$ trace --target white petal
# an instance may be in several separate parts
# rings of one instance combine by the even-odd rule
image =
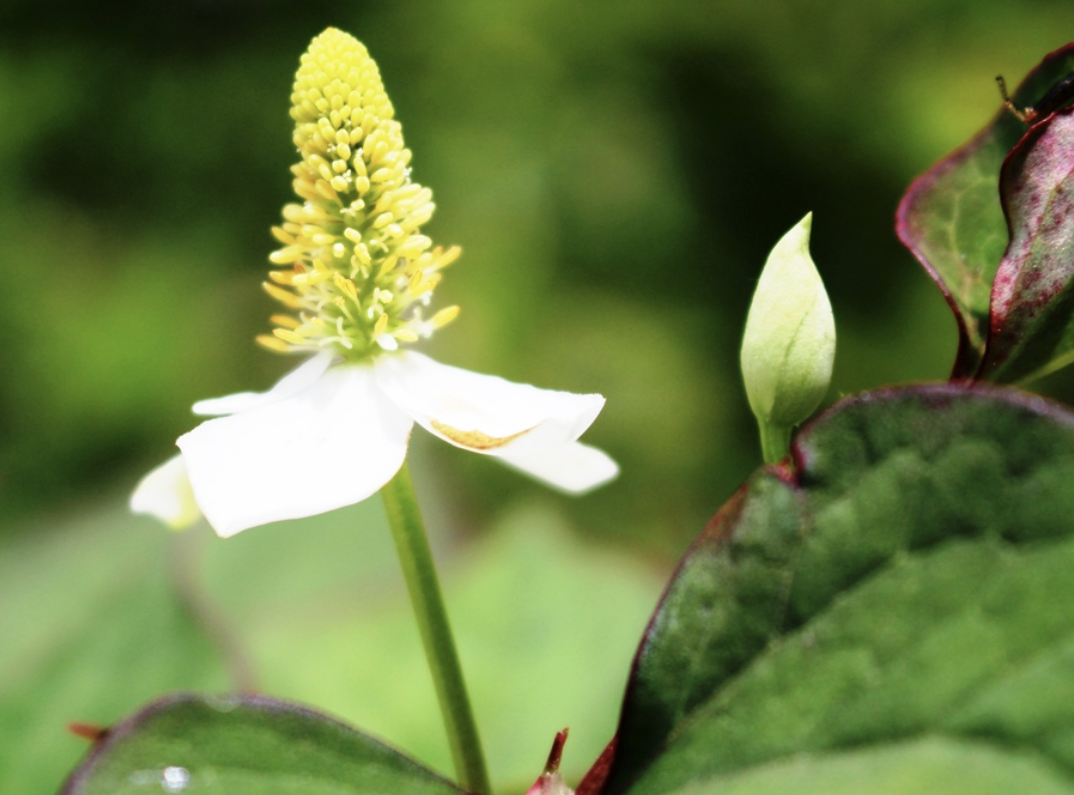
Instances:
[[[501,460],[533,477],[561,490],[575,495],[587,492],[612,480],[619,474],[619,468],[615,461],[601,450],[579,442],[574,443],[535,454],[518,456],[507,452],[501,456]]]
[[[377,381],[388,395],[416,421],[432,433],[458,447],[493,456],[538,454],[573,442],[590,426],[604,405],[604,398],[596,394],[585,395],[542,389],[441,364],[420,354],[408,351],[398,355],[382,357],[375,366]]]
[[[209,420],[177,441],[185,457],[195,497],[204,515],[219,535],[227,537],[253,526],[280,520],[314,515],[361,501],[375,493],[395,475],[404,460],[412,421],[381,393],[369,365],[341,365],[330,368],[314,384],[292,396],[226,417]]]
[[[190,526],[202,516],[195,499],[182,455],[177,455],[160,466],[151,471],[139,482],[131,496],[129,504],[132,512],[152,515],[174,529],[180,529]]]
[[[324,352],[311,357],[283,377],[271,388],[265,392],[243,392],[222,397],[202,400],[194,404],[193,413],[202,416],[220,416],[234,414],[289,397],[305,389],[317,381],[333,362],[334,356],[331,352]]]

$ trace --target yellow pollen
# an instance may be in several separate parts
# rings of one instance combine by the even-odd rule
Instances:
[[[293,330],[299,328],[301,324],[297,319],[289,315],[281,315],[277,314],[272,316],[270,320],[280,327]]]
[[[289,286],[293,284],[294,276],[296,275],[294,270],[274,270],[269,272],[270,279],[278,284],[286,285]]]
[[[389,318],[387,314],[381,314],[377,319],[374,328],[374,332],[373,334],[374,338],[382,336],[386,332],[388,324]]]
[[[295,242],[294,237],[278,226],[274,226],[271,230],[274,237],[280,242],[286,245],[291,245]]]
[[[293,345],[302,345],[305,341],[304,337],[289,329],[277,328],[272,331],[276,336],[285,342],[290,343]]]
[[[475,450],[488,450],[502,447],[514,440],[530,432],[532,428],[504,437],[494,437],[477,430],[461,430],[436,420],[431,420],[432,427],[444,436],[462,446]]]
[[[435,313],[431,320],[432,323],[435,328],[443,327],[457,318],[461,310],[459,306],[454,305],[442,309]]]
[[[296,309],[302,308],[303,304],[302,300],[295,295],[282,289],[271,283],[265,282],[262,286],[265,291],[271,296],[282,303],[289,308]]]
[[[357,301],[358,295],[356,285],[352,280],[347,278],[339,272],[334,272],[334,281],[338,289],[346,295],[346,297],[353,301]]]
[[[261,334],[255,338],[256,342],[266,348],[275,352],[283,353],[287,353],[292,350],[291,346],[279,339],[273,335]]]

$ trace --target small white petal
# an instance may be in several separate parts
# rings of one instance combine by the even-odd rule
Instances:
[[[433,434],[458,447],[493,456],[538,454],[573,442],[590,426],[604,405],[604,398],[596,394],[580,394],[542,389],[441,364],[418,353],[407,351],[398,355],[382,357],[374,367],[378,383],[397,405]]]
[[[249,410],[258,406],[287,398],[307,388],[319,379],[333,362],[334,356],[331,352],[322,352],[308,359],[279,380],[272,388],[265,392],[243,392],[222,397],[202,400],[194,404],[193,411],[198,416],[223,416]]]
[[[579,442],[574,443],[528,455],[515,455],[509,452],[500,455],[502,461],[551,486],[574,495],[585,493],[614,479],[619,474],[619,467],[613,459],[601,450]]]
[[[181,529],[189,526],[201,517],[201,513],[195,501],[183,456],[177,455],[150,472],[139,482],[131,496],[129,504],[131,510],[136,513],[152,515],[174,529]]]
[[[184,454],[193,490],[202,511],[219,536],[228,537],[250,527],[281,520],[318,514],[363,500],[378,491],[398,470],[404,461],[412,421],[379,391],[370,365],[339,365],[329,369],[313,384],[291,396],[231,416],[208,420],[177,441]]]

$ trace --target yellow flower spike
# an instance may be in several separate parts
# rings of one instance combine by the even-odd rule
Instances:
[[[292,265],[294,270],[273,270],[265,290],[289,309],[330,313],[323,324],[304,322],[300,341],[294,335],[294,326],[275,315],[273,322],[291,349],[314,351],[332,348],[349,360],[360,361],[392,349],[393,343],[415,340],[414,328],[430,328],[420,315],[435,282],[429,279],[428,268],[436,270],[458,255],[457,246],[444,253],[419,231],[434,211],[431,190],[411,181],[409,165],[411,157],[376,65],[363,45],[344,32],[331,28],[315,38],[302,59],[293,84],[291,115],[295,122],[293,139],[301,160],[291,168],[299,202],[283,207],[283,223],[272,231],[282,246],[269,256],[274,265]],[[375,305],[380,313],[375,323],[361,315]],[[398,263],[418,263],[412,268],[398,269]]]

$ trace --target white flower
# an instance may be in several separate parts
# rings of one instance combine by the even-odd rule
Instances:
[[[546,390],[444,365],[413,351],[401,351],[361,363],[344,362],[328,352],[311,357],[265,393],[242,393],[196,403],[194,413],[213,417],[177,440],[182,454],[145,476],[130,499],[133,511],[151,514],[177,528],[198,518],[190,499],[222,538],[251,527],[280,520],[310,516],[364,500],[385,485],[403,464],[413,422],[455,446],[494,457],[555,487],[574,494],[586,491],[615,478],[619,468],[604,452],[576,441],[603,408],[604,397]]]
[[[618,466],[604,453],[576,441],[603,408],[602,396],[549,391],[443,365],[401,347],[427,337],[460,314],[456,305],[425,315],[443,271],[460,255],[457,246],[444,250],[419,230],[433,213],[432,191],[411,180],[410,154],[375,65],[364,46],[350,35],[331,28],[315,38],[300,63],[292,94],[295,143],[301,159],[292,170],[298,201],[283,208],[284,223],[273,231],[281,246],[269,258],[275,265],[264,287],[286,310],[272,317],[274,332],[258,338],[268,349],[285,352],[310,352],[312,356],[266,392],[237,394],[195,404],[194,413],[213,417],[177,440],[182,453],[145,477],[130,498],[133,511],[154,515],[175,528],[190,524],[203,514],[219,535],[227,537],[256,525],[317,514],[364,500],[390,481],[403,464],[414,421],[453,445],[494,457],[567,492],[580,493],[615,477]]]

